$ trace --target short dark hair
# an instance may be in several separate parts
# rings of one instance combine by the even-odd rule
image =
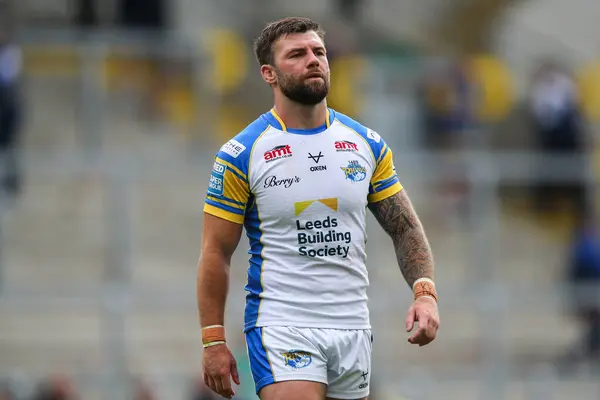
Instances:
[[[323,41],[326,33],[319,23],[308,18],[300,17],[287,17],[267,24],[259,36],[255,41],[254,46],[255,55],[260,65],[274,65],[273,44],[281,38],[291,34],[300,33],[305,33],[314,30]]]

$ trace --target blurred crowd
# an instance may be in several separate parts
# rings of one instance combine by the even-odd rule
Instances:
[[[0,18],[0,199],[12,201],[18,196],[21,186],[21,175],[18,157],[19,140],[21,123],[21,112],[22,107],[20,86],[22,63],[21,51],[11,36],[10,26]],[[5,12],[6,4],[0,3],[0,16]]]
[[[580,361],[590,361],[600,372],[600,303],[597,295],[600,282],[600,235],[598,229],[598,211],[596,205],[595,185],[585,180],[595,150],[592,123],[583,112],[585,99],[580,92],[577,79],[569,69],[554,59],[546,59],[539,62],[532,74],[526,97],[515,105],[518,133],[522,136],[510,148],[518,150],[528,150],[538,154],[533,170],[540,178],[536,183],[527,185],[525,195],[530,210],[548,220],[562,215],[566,224],[556,227],[559,231],[566,226],[569,233],[563,243],[567,249],[564,264],[564,281],[570,289],[567,298],[568,308],[575,320],[582,324],[582,335],[565,354],[559,356],[557,364],[561,372],[573,373]],[[418,93],[422,113],[423,147],[440,153],[446,160],[445,168],[440,169],[439,192],[447,202],[444,214],[467,218],[469,196],[468,165],[455,153],[470,149],[494,149],[493,125],[479,117],[481,100],[477,84],[468,63],[435,59],[430,65],[422,80]],[[505,123],[495,123],[501,127],[500,135],[507,135]],[[542,178],[549,175],[560,178],[555,180]],[[564,171],[570,178],[560,179]]]
[[[0,400],[80,400],[86,398],[78,390],[76,386],[65,376],[53,377],[40,383],[33,391],[30,395],[25,396],[17,392],[9,383],[0,388]],[[189,394],[185,399],[192,400],[216,400],[220,397],[215,394],[200,380],[193,381],[190,387]],[[132,400],[157,400],[160,398],[157,394],[153,386],[142,380],[133,383],[133,395]],[[236,398],[244,399],[245,397],[236,396]]]
[[[0,385],[0,400],[82,400],[86,398],[78,390],[75,384],[65,376],[54,376],[40,383],[33,391],[34,392],[27,396],[20,394],[9,384]],[[218,400],[223,398],[210,390],[204,383],[202,377],[191,381],[188,392],[188,394],[183,400]],[[135,380],[132,386],[132,400],[158,400],[162,397],[157,394],[156,388],[150,383],[144,380]],[[238,387],[234,388],[236,392],[235,399],[240,400],[249,400],[258,398],[254,393],[251,384],[242,389]],[[377,387],[371,389],[370,400],[382,400],[379,396]],[[396,398],[387,398],[387,400],[404,400],[400,397]]]

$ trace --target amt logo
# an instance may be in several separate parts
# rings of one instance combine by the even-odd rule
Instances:
[[[272,148],[274,149],[269,150],[264,153],[264,159],[268,162],[274,161],[278,159],[290,157],[292,156],[292,151],[290,145],[282,145]]]
[[[342,141],[336,141],[335,144],[335,148],[337,152],[353,152],[358,151],[358,147],[357,144],[346,140]]]

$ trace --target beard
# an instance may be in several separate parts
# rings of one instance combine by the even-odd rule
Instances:
[[[315,105],[320,103],[325,99],[328,94],[330,85],[329,76],[325,75],[322,80],[311,80],[309,83],[306,79],[290,75],[286,75],[277,70],[276,69],[278,84],[283,94],[291,100],[303,105]]]

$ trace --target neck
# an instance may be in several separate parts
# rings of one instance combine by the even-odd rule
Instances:
[[[287,128],[296,129],[314,129],[326,123],[327,113],[327,104],[325,100],[315,105],[304,105],[294,102],[282,95],[283,96],[276,96],[275,101],[274,109],[284,123]]]

